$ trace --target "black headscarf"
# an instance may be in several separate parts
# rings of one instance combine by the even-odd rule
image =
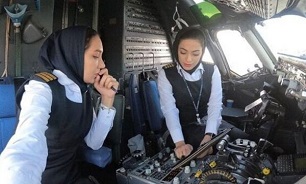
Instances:
[[[39,57],[40,62],[43,64],[48,71],[52,71],[55,69],[59,70],[65,74],[70,79],[78,85],[83,93],[87,90],[87,84],[83,81],[84,67],[84,60],[85,44],[86,34],[88,27],[84,26],[75,26],[69,27],[55,32],[48,37],[42,46],[40,50]]]
[[[177,34],[173,43],[173,48],[172,46],[173,52],[173,54],[177,63],[180,65],[181,65],[178,58],[178,47],[182,37],[184,37],[188,34],[190,34],[194,33],[201,36],[202,37],[204,42],[205,42],[205,35],[204,33],[199,26],[189,26],[191,27],[186,27],[180,30]],[[194,68],[188,71],[184,70],[189,73],[193,73],[197,68],[200,64],[202,62],[199,62]],[[203,47],[202,54],[200,58],[201,59],[204,53],[205,47],[205,43],[202,44]],[[191,36],[187,36],[187,38],[192,38],[190,37],[197,39],[196,37]],[[182,68],[184,69],[183,66]]]

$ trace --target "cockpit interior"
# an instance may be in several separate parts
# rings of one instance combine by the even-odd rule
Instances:
[[[306,183],[306,128],[306,0],[88,0],[50,0],[46,1],[32,0],[0,0],[0,113],[6,106],[14,110],[8,116],[0,114],[0,154],[14,132],[18,117],[15,102],[15,92],[25,80],[42,69],[37,58],[39,49],[46,37],[55,31],[73,25],[87,25],[99,31],[104,47],[103,58],[109,71],[119,82],[120,86],[114,102],[116,114],[113,126],[104,143],[105,150],[101,151],[98,159],[92,157],[91,153],[85,156],[84,166],[91,172],[95,173],[96,183],[141,184],[177,184],[181,183],[208,184],[299,184]],[[205,33],[207,44],[202,62],[217,66],[222,77],[223,101],[222,119],[250,135],[250,139],[239,138],[233,141],[229,136],[227,130],[217,135],[203,149],[213,145],[214,153],[197,160],[195,153],[181,160],[176,158],[172,150],[165,145],[165,140],[169,134],[165,128],[165,120],[160,108],[157,86],[158,71],[164,66],[173,62],[172,45],[178,31],[189,26],[199,26]],[[96,109],[99,105],[100,97],[93,92],[92,97]],[[10,83],[13,88],[9,90],[2,88],[5,83]]]

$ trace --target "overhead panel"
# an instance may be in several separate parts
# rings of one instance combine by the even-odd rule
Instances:
[[[267,19],[268,19],[281,12],[286,9],[291,7],[294,1],[288,0],[238,0],[240,1],[234,0],[226,0],[228,1],[220,0],[210,0],[213,2],[226,6],[235,12],[238,13],[250,12],[262,18]]]
[[[163,28],[160,23],[160,18],[157,9],[155,8],[152,0],[125,0],[124,5],[124,21],[123,46],[124,72],[139,70],[147,70],[159,68],[159,67],[172,61],[170,50],[164,29]]]

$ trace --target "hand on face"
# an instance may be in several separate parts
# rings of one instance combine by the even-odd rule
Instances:
[[[119,86],[119,84],[115,78],[108,74],[108,70],[105,68],[103,69],[101,69],[98,76],[96,77],[94,82],[94,86],[99,93],[103,96],[108,97],[114,97],[114,96],[116,93],[117,92],[113,90],[115,89],[117,90]]]
[[[112,102],[118,88],[119,84],[116,80],[115,78],[108,74],[108,70],[105,68],[105,64],[102,58],[103,51],[103,47],[102,42],[99,36],[98,35],[91,37],[88,47],[85,51],[84,56],[84,81],[89,84],[94,84],[95,89],[101,94],[103,102],[105,103],[101,102],[105,105],[112,105]]]

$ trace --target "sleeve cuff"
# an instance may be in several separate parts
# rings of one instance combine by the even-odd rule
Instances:
[[[113,107],[108,107],[102,104],[101,103],[100,107],[102,111],[107,111],[109,114],[111,111],[115,111],[115,108]]]
[[[181,141],[184,141],[184,137],[182,133],[181,129],[176,129],[178,130],[172,130],[170,133],[174,143]]]
[[[218,130],[219,124],[217,123],[213,124],[215,123],[211,123],[207,122],[206,127],[205,133],[212,133],[216,135]]]

